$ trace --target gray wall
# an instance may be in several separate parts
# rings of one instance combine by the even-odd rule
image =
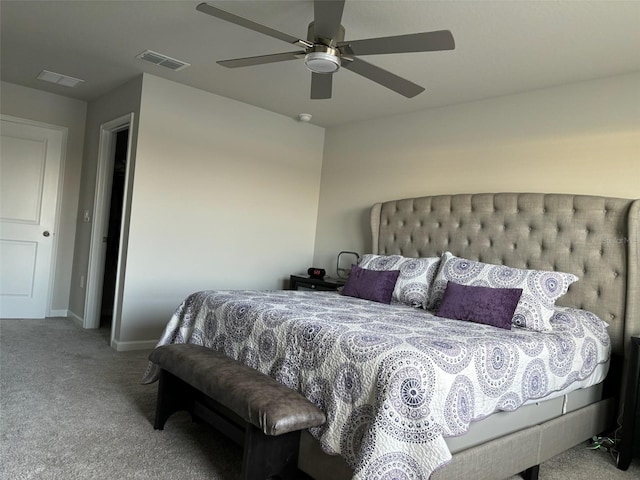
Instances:
[[[84,139],[87,108],[86,102],[1,81],[0,92],[0,112],[3,114],[64,127],[68,129],[66,156],[64,160],[63,187],[60,208],[59,228],[57,232],[57,253],[55,261],[56,265],[52,293],[51,316],[66,316],[68,309],[71,281],[79,193],[80,189]]]
[[[178,304],[191,292],[206,289],[282,289],[289,274],[306,270],[313,258],[324,136],[324,129],[236,101],[145,74],[142,83],[126,268],[121,317],[115,336],[115,346],[120,350],[153,345]]]
[[[368,210],[377,201],[430,194],[493,191],[563,192],[640,198],[640,112],[638,108],[640,73],[636,73],[332,128],[326,130],[251,106],[145,74],[90,104],[3,82],[0,107],[3,114],[69,127],[54,292],[52,308],[63,315],[67,310],[82,320],[86,291],[80,287],[80,277],[87,274],[91,224],[82,222],[80,211],[93,209],[100,124],[134,111],[136,119],[134,158],[136,167],[121,322],[117,326],[115,345],[121,350],[152,345],[175,307],[190,292],[206,288],[281,288],[290,273],[303,271],[311,264],[333,271],[339,250],[369,251]]]
[[[75,249],[69,306],[70,314],[80,321],[84,320],[84,311],[86,294],[85,290],[89,257],[92,223],[83,221],[82,214],[85,210],[89,210],[92,221],[94,217],[94,205],[100,130],[100,125],[133,112],[136,119],[139,118],[142,75],[92,102],[88,104],[82,175],[82,182],[77,213],[77,228],[75,242]],[[137,134],[137,119],[130,134],[131,141],[135,144]],[[132,152],[133,162],[135,162],[135,147]],[[85,281],[80,281],[83,276]]]

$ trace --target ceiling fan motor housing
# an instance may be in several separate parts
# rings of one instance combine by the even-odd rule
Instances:
[[[336,45],[344,40],[345,28],[340,24],[335,38],[327,38],[316,36],[315,29],[315,22],[311,22],[308,27],[307,38],[309,42],[313,44],[311,47],[307,48],[304,61],[307,68],[314,73],[323,74],[331,74],[336,72],[341,66],[341,54]]]
[[[339,43],[344,41],[345,33],[345,28],[340,24],[334,39],[330,38],[317,37],[315,33],[315,22],[313,21],[308,25],[307,40],[313,44],[319,43],[335,47]]]

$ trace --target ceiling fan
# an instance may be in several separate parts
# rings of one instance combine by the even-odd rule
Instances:
[[[451,50],[455,48],[454,39],[450,31],[444,30],[377,38],[348,41],[344,40],[345,30],[341,23],[345,0],[314,0],[314,20],[309,24],[307,38],[303,40],[204,3],[199,4],[196,9],[201,12],[298,46],[304,50],[219,61],[217,63],[229,68],[241,67],[285,61],[303,58],[306,66],[312,73],[311,92],[311,99],[330,99],[332,94],[332,75],[342,67],[390,89],[410,99],[422,92],[424,88],[390,72],[358,58],[358,56],[384,54]]]

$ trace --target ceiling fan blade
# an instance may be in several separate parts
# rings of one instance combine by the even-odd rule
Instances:
[[[257,23],[239,16],[227,12],[207,4],[208,3],[200,3],[196,8],[196,10],[221,19],[238,25],[292,44],[299,43],[307,45],[309,43],[298,38]]]
[[[344,59],[341,66],[394,91],[408,98],[412,98],[425,90],[424,88],[392,73],[388,71],[357,58],[352,60]]]
[[[290,52],[267,55],[257,56],[219,61],[217,63],[223,66],[230,68],[242,67],[249,66],[272,63],[297,59],[302,57],[306,53],[303,51],[297,51],[295,52]]]
[[[330,99],[332,95],[332,74],[324,74],[312,73],[311,92],[311,99]]]
[[[338,33],[341,22],[344,6],[344,0],[314,0],[314,32],[315,36],[327,39],[335,39]]]
[[[344,42],[340,42],[338,45],[345,54],[366,55],[420,52],[448,50],[455,49],[455,42],[452,33],[447,30],[437,31],[420,33],[386,37],[359,40]]]

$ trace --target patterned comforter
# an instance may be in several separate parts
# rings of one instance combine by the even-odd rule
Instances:
[[[205,291],[190,295],[179,307],[166,327],[159,344],[192,343],[216,349],[276,379],[306,396],[327,414],[327,424],[310,430],[327,453],[341,455],[354,469],[354,480],[392,478],[428,479],[432,472],[452,458],[443,437],[461,435],[467,431],[471,422],[501,410],[512,411],[528,400],[544,397],[590,375],[598,365],[609,360],[610,342],[605,323],[589,312],[559,307],[552,320],[553,330],[544,334],[516,328],[510,331],[484,325],[439,318],[426,311],[401,305],[385,305],[328,292],[282,291]],[[157,367],[151,364],[143,381],[150,382],[157,378]]]

